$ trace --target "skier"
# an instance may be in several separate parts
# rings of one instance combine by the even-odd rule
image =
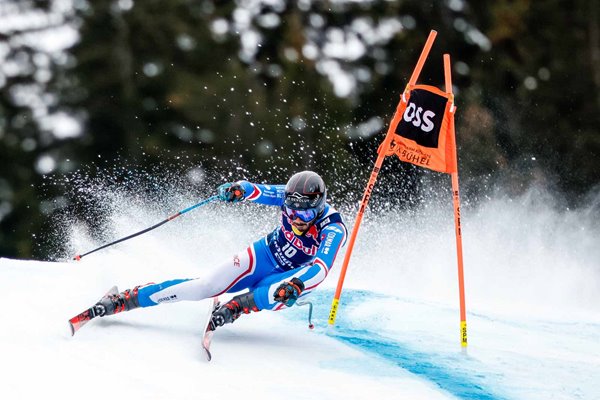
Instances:
[[[326,202],[327,193],[324,181],[316,172],[304,171],[293,175],[285,185],[256,184],[245,181],[226,183],[218,187],[219,200],[233,203],[245,200],[281,208],[281,224],[271,233],[250,245],[245,251],[229,259],[203,277],[194,279],[176,279],[157,284],[138,286],[120,293],[108,294],[90,309],[93,317],[98,316],[102,317],[141,307],[147,307],[184,300],[197,301],[227,293],[239,292],[248,289],[245,293],[236,295],[226,303],[219,306],[213,311],[209,326],[210,330],[234,321],[242,314],[264,310],[277,310],[294,305],[297,299],[308,294],[324,280],[332,266],[339,249],[345,244],[347,231],[340,214]]]

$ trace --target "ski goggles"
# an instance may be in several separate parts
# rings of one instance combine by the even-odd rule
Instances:
[[[315,219],[317,215],[317,211],[315,209],[311,209],[299,210],[293,209],[287,206],[284,206],[285,214],[292,220],[298,218],[302,221],[307,223],[311,222]]]

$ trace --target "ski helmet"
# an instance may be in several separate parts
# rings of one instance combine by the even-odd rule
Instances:
[[[316,173],[312,171],[303,171],[293,175],[286,184],[284,206],[286,213],[293,219],[298,217],[303,221],[308,223],[313,221],[323,212],[326,202],[326,188],[323,179]]]

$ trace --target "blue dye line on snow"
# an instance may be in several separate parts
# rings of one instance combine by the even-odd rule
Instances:
[[[402,368],[414,374],[422,377],[436,384],[442,389],[461,399],[486,400],[500,400],[500,397],[495,395],[472,379],[446,367],[438,364],[435,355],[418,352],[410,349],[397,342],[379,336],[367,331],[355,331],[338,327],[339,333],[335,334],[333,337],[369,352],[375,353]]]
[[[454,360],[451,356],[425,352],[414,349],[390,338],[385,338],[368,329],[353,328],[342,322],[336,323],[336,330],[332,337],[367,352],[375,354],[398,366],[435,384],[441,389],[461,399],[478,400],[503,400],[504,398],[485,388],[482,381],[486,380],[483,373],[474,376],[470,367],[468,372],[460,369],[460,363],[466,361],[458,356]],[[365,291],[346,290],[343,299],[343,307],[349,307],[366,299],[385,298],[386,296]],[[332,292],[325,290],[311,294],[311,300],[315,307],[315,314],[325,309],[332,297]],[[326,325],[327,316],[316,315],[313,320],[323,320]]]

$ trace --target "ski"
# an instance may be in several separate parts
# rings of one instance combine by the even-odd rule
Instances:
[[[94,305],[92,307],[75,316],[69,320],[69,325],[71,333],[71,336],[74,336],[76,332],[80,329],[92,319],[96,317],[97,315]],[[118,290],[117,286],[113,286],[105,295],[104,297],[113,294],[118,294]]]
[[[214,296],[212,305],[209,309],[209,313],[205,324],[202,345],[207,361],[211,361],[212,356],[211,354],[210,347],[214,331],[210,329],[210,324],[212,319],[212,315],[214,311],[218,308],[220,304],[218,298]]]

